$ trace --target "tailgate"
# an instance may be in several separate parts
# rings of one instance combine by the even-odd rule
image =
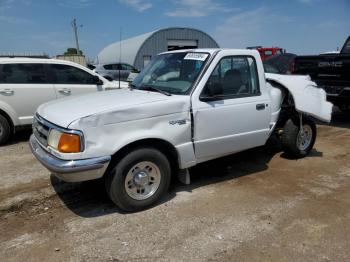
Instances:
[[[336,86],[350,86],[350,55],[346,54],[329,54],[331,55],[307,56],[300,56],[295,58],[295,69],[294,73],[297,74],[310,75],[311,79],[321,86],[325,86],[329,85]]]

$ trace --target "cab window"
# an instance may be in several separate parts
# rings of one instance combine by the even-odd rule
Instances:
[[[52,64],[50,65],[52,72],[53,70],[54,82],[56,84],[94,84],[95,80],[94,76],[85,71],[75,67],[67,65],[59,64]]]
[[[43,84],[47,83],[47,75],[43,64],[30,64],[25,63],[21,64],[3,64],[1,72],[2,77],[0,79],[0,83],[15,84]]]
[[[103,68],[107,70],[113,70],[113,64],[106,64],[108,65],[104,65]]]
[[[212,95],[211,89],[214,85],[216,91],[215,95],[224,99],[229,98],[239,97],[252,96],[260,95],[258,77],[257,69],[255,60],[253,57],[243,56],[232,56],[221,59],[215,68],[212,73],[203,92],[206,95]]]
[[[118,64],[109,64],[102,66],[105,68],[103,69],[110,70],[121,70],[120,65]]]
[[[112,67],[113,70],[122,70],[122,68],[120,64],[113,64]]]
[[[280,50],[278,50],[274,53],[277,54],[282,54],[282,51]]]
[[[126,70],[131,71],[135,70],[134,67],[133,67],[130,65],[126,64],[122,64],[121,66],[122,70]]]

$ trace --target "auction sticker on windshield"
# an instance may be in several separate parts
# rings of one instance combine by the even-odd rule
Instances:
[[[208,56],[208,54],[202,53],[187,53],[187,55],[183,58],[186,60],[196,60],[205,61]]]

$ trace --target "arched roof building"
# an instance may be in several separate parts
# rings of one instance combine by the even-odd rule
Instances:
[[[218,48],[219,46],[215,40],[210,36],[202,31],[190,28],[182,28],[175,27],[171,28],[166,28],[143,34],[132,38],[126,39],[120,42],[113,43],[104,48],[98,55],[98,62],[101,64],[116,63],[120,61],[134,66],[139,69],[142,69],[150,60],[154,56],[159,53],[172,50],[194,48]],[[121,58],[118,56],[121,52]]]

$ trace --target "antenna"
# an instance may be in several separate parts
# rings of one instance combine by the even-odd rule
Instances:
[[[119,82],[119,89],[120,87],[120,75],[121,63],[122,47],[122,42],[121,44],[122,40],[122,27],[120,27],[120,34],[119,49],[119,68],[118,73],[119,71],[119,78],[118,76]]]
[[[121,44],[122,40],[122,27],[120,27],[120,51],[119,58],[119,62],[121,62],[121,58],[122,46],[122,42]]]

